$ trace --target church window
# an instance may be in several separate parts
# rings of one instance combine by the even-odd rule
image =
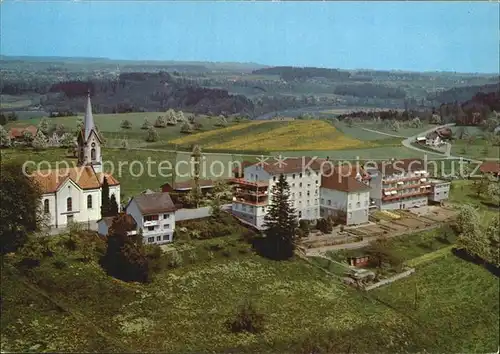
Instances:
[[[95,143],[92,143],[91,146],[94,147],[95,147]]]
[[[46,199],[44,201],[44,213],[49,213],[49,201],[50,200]]]
[[[93,196],[89,195],[87,197],[87,207],[88,209],[92,209],[92,197]]]
[[[67,199],[67,211],[72,211],[72,199],[73,198],[69,197]]]
[[[96,153],[95,148],[92,148],[91,151],[91,159],[94,160],[95,160],[96,156]]]

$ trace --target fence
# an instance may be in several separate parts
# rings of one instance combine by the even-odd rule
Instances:
[[[384,285],[389,284],[397,280],[407,277],[416,271],[413,267],[411,269],[393,276],[391,277],[365,287],[364,290],[367,291],[377,288]]]
[[[197,219],[208,217],[211,215],[211,207],[207,206],[208,207],[202,207],[194,209],[178,209],[175,213],[175,220],[178,221]],[[226,204],[222,206],[223,211],[224,210],[228,210],[231,206],[231,204]]]

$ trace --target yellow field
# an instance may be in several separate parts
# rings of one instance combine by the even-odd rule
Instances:
[[[256,126],[267,122],[265,121],[256,121],[252,122],[244,123],[228,127],[204,132],[186,136],[169,141],[170,143],[182,145],[189,144],[199,143],[204,140],[212,140],[212,138],[230,133],[234,133],[252,126]]]
[[[306,121],[294,121],[284,122],[279,126],[274,126],[268,131],[252,133],[232,137],[228,140],[223,139],[224,129],[208,133],[215,134],[220,133],[220,138],[219,142],[208,145],[207,148],[218,149],[250,150],[265,151],[288,150],[332,150],[358,147],[362,145],[366,146],[366,142],[361,141],[345,136],[330,124],[324,121],[316,120],[310,120]],[[197,136],[192,136],[188,138],[194,138]]]

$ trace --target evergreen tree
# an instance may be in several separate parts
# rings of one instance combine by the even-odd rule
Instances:
[[[278,260],[292,258],[295,247],[295,240],[298,223],[295,211],[290,202],[290,188],[286,180],[284,175],[280,175],[278,182],[272,187],[272,200],[267,213],[264,219],[265,236],[264,245],[264,251],[268,257]]]
[[[109,202],[109,209],[107,217],[108,216],[114,216],[118,215],[119,211],[119,208],[116,199],[115,194],[112,194],[110,199]]]
[[[221,218],[222,212],[222,206],[220,198],[218,196],[214,196],[211,200],[210,204],[211,210],[211,216],[216,220]]]
[[[110,208],[109,185],[106,177],[104,177],[103,180],[101,190],[101,217],[105,217],[109,215]]]
[[[150,273],[152,269],[143,244],[141,232],[135,235],[128,235],[128,231],[134,230],[134,225],[131,219],[125,213],[121,213],[114,218],[108,233],[107,242],[107,249],[105,254],[101,261],[102,266],[110,276],[126,281],[148,282],[150,279]]]

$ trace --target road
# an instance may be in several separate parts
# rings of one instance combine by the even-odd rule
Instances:
[[[401,138],[405,138],[404,136],[396,135],[388,133],[382,132],[379,131],[366,128],[362,128],[362,130],[363,130],[376,133],[383,135],[394,137]]]

